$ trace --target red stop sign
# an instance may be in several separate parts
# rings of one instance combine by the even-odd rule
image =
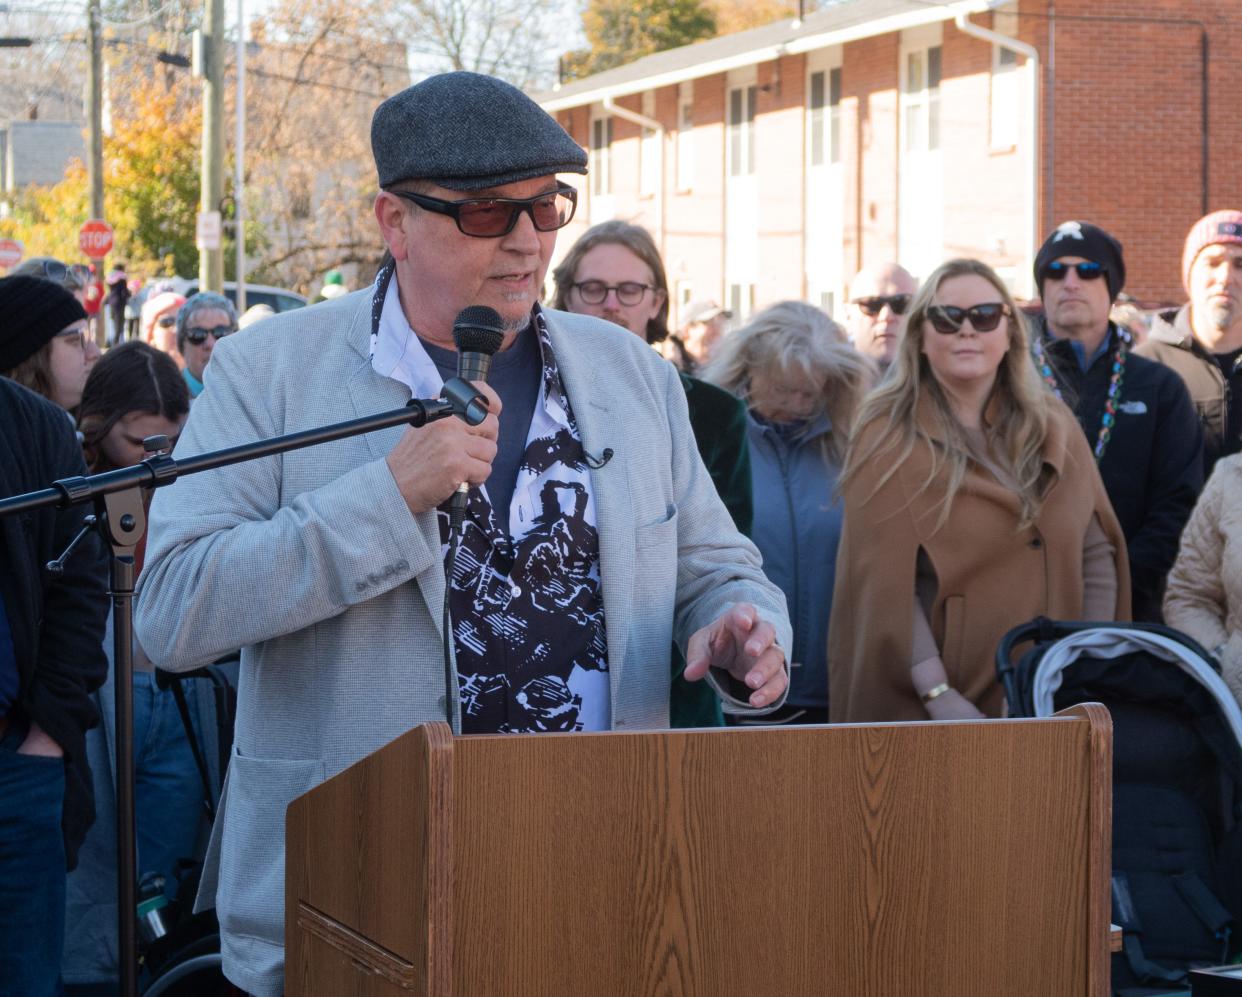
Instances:
[[[99,259],[108,255],[113,245],[113,229],[103,220],[93,219],[84,223],[79,232],[79,246],[84,255],[93,259]]]
[[[6,238],[0,240],[0,269],[8,269],[18,264],[24,256],[24,245],[19,241]]]

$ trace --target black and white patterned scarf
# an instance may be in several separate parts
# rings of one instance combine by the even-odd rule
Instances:
[[[537,304],[531,316],[542,359],[542,382],[504,529],[483,488],[470,489],[462,540],[457,556],[449,595],[460,689],[463,733],[604,730],[609,728],[610,698],[595,505],[588,468],[575,419],[561,380],[544,317]],[[403,315],[390,263],[377,274],[372,309],[371,363],[378,373],[405,383],[417,397],[437,397],[444,381]],[[447,554],[449,520],[446,505],[437,510],[441,542]]]

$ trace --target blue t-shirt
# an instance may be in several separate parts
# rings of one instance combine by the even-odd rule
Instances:
[[[520,464],[523,458],[541,383],[541,357],[534,329],[529,327],[519,334],[509,349],[496,353],[493,357],[487,383],[499,394],[503,408],[500,416],[498,451],[485,486],[500,528],[507,530],[509,525],[508,513]],[[419,340],[445,380],[457,376],[458,356],[456,352]]]
[[[19,692],[19,675],[13,642],[4,599],[0,596],[0,716],[6,715],[16,702]]]

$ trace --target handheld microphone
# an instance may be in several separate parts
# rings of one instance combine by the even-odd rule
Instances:
[[[503,341],[503,324],[499,313],[487,306],[471,306],[461,311],[453,323],[453,338],[458,351],[458,376],[466,382],[487,380],[493,355],[500,347]],[[452,497],[450,504],[450,513],[457,512],[459,516],[464,511],[469,486],[467,482],[462,482]]]

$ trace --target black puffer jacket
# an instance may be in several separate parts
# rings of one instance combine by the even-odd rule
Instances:
[[[1203,437],[1199,419],[1182,379],[1168,367],[1130,352],[1127,358],[1116,422],[1098,469],[1126,538],[1131,570],[1133,619],[1159,622],[1165,579],[1177,555],[1179,538],[1203,485]],[[1051,338],[1043,326],[1044,347],[1065,400],[1073,409],[1093,449],[1097,442],[1112,373],[1118,331],[1110,323],[1108,348],[1084,374],[1068,340]]]
[[[85,731],[99,721],[91,693],[103,683],[108,665],[102,645],[108,602],[106,590],[107,560],[102,542],[92,535],[80,545],[60,577],[50,575],[43,566],[61,555],[81,527],[89,507],[77,506],[64,510],[49,508],[0,518],[0,593],[5,601],[19,674],[18,707],[64,749],[66,782],[63,828],[70,869],[76,864],[76,851],[94,818],[92,779],[85,752]],[[9,380],[0,376],[0,498],[45,488],[55,480],[86,473],[82,453],[65,411]]]

